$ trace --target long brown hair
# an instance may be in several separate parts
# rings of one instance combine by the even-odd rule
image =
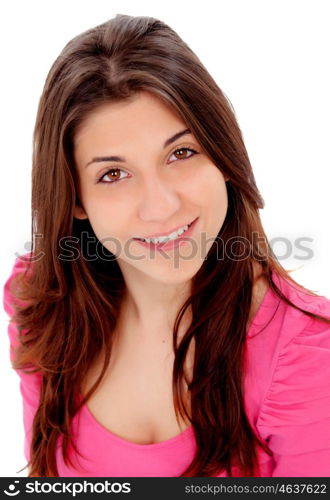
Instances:
[[[111,357],[112,336],[117,320],[125,284],[116,259],[104,247],[103,258],[88,259],[82,236],[83,230],[95,237],[89,221],[74,219],[74,208],[79,201],[78,179],[73,156],[73,139],[78,127],[92,110],[101,104],[127,98],[142,90],[151,92],[169,104],[185,121],[209,157],[227,178],[228,209],[224,223],[202,266],[193,279],[191,295],[181,308],[174,325],[173,346],[175,357],[173,372],[173,397],[177,418],[179,414],[193,425],[197,446],[196,456],[181,476],[212,476],[224,470],[232,477],[232,465],[237,464],[245,476],[258,476],[257,445],[271,456],[271,450],[256,435],[247,418],[243,400],[244,350],[247,323],[251,307],[254,278],[252,262],[257,261],[262,265],[262,275],[279,298],[307,315],[330,323],[329,319],[299,308],[283,295],[272,279],[272,270],[299,286],[279,263],[273,253],[262,226],[259,214],[264,202],[258,190],[240,130],[230,103],[198,58],[185,43],[169,26],[154,18],[119,15],[112,19],[77,36],[67,44],[50,69],[39,104],[34,134],[32,182],[32,225],[33,257],[12,287],[13,295],[25,301],[25,307],[15,307],[14,320],[18,329],[20,344],[12,367],[28,371],[31,367],[42,375],[40,402],[33,423],[28,476],[58,476],[55,455],[56,441],[62,436],[64,460],[72,464],[69,452],[71,446],[78,453],[70,432],[71,420],[100,384]],[[90,366],[101,352],[105,354],[103,370],[95,384],[79,403],[75,394]],[[193,377],[188,386],[191,400],[191,415],[186,411],[182,387],[185,357],[192,339],[196,340]],[[226,251],[222,260],[218,258],[219,251],[228,240],[238,236],[250,245],[247,258],[237,260]],[[72,235],[80,258],[61,259],[60,240]],[[179,323],[188,306],[192,310],[193,320],[181,341],[177,342]],[[258,245],[252,234],[258,234]]]

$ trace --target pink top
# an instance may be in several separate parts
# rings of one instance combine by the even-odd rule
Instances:
[[[278,298],[269,288],[247,334],[246,353],[248,363],[245,378],[245,400],[247,415],[252,426],[267,443],[275,456],[270,457],[262,450],[258,452],[261,472],[259,477],[330,477],[330,325],[318,321],[281,302],[272,321],[262,332],[258,332],[276,310]],[[60,477],[148,477],[155,476],[172,477],[180,475],[193,459],[196,444],[192,426],[180,434],[166,441],[146,445],[133,443],[116,435],[101,425],[85,404],[73,419],[72,428],[78,448],[84,457],[78,456],[78,471],[65,465],[61,453],[61,443],[59,439],[57,451],[57,464]],[[25,455],[28,460],[32,420],[38,404],[41,375],[28,375],[18,371],[23,402],[25,436]],[[310,311],[330,317],[330,300],[323,296],[310,296],[273,272],[273,280],[294,303]],[[24,268],[24,262],[17,258],[11,274],[4,287],[4,308],[10,317],[13,312],[13,299],[9,291],[10,279]],[[11,344],[15,345],[16,326],[10,323],[8,329]],[[234,467],[232,476],[241,477],[240,472]],[[217,477],[226,477],[225,473]]]

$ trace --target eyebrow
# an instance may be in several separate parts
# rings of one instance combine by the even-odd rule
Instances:
[[[91,164],[97,162],[113,161],[114,162],[124,162],[126,161],[124,157],[116,156],[102,156],[100,157],[96,157],[92,158],[92,160],[87,163],[85,167],[86,168]],[[163,147],[164,149],[174,142],[180,138],[185,135],[191,134],[191,130],[187,128],[187,129],[181,131],[175,134],[171,137],[167,139],[164,143]]]

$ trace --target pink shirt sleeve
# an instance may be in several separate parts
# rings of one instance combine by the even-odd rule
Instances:
[[[271,477],[330,477],[330,325],[319,322],[311,318],[306,327],[283,347],[279,355],[270,386],[264,400],[257,424],[260,434],[267,442],[274,454],[275,466]],[[326,298],[317,303],[316,313],[330,317],[330,300]]]
[[[16,370],[16,372],[19,376],[20,380],[20,390],[22,395],[23,407],[23,420],[25,432],[24,455],[29,462],[30,452],[31,434],[33,419],[38,407],[41,384],[41,373],[31,374],[24,373],[22,370]],[[18,258],[17,258],[11,273],[4,286],[3,293],[3,306],[10,319],[8,327],[8,332],[10,343],[10,359],[13,360],[13,349],[18,343],[17,337],[18,333],[15,323],[11,322],[14,311],[14,298],[11,292],[10,287],[14,276],[24,271],[25,266],[25,262]]]

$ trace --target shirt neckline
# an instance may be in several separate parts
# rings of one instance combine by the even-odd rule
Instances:
[[[116,442],[127,447],[138,449],[148,449],[148,450],[160,448],[166,446],[171,446],[189,436],[194,432],[192,424],[191,424],[183,431],[169,439],[154,443],[142,444],[133,442],[119,436],[101,424],[95,417],[89,408],[87,403],[81,406],[81,410],[96,427],[106,436]],[[268,286],[263,298],[256,312],[245,337],[248,339],[252,337],[256,326],[268,305],[271,299],[272,289]],[[278,286],[278,278],[275,272],[272,271],[272,277]],[[82,399],[83,396],[79,393],[77,397]]]

